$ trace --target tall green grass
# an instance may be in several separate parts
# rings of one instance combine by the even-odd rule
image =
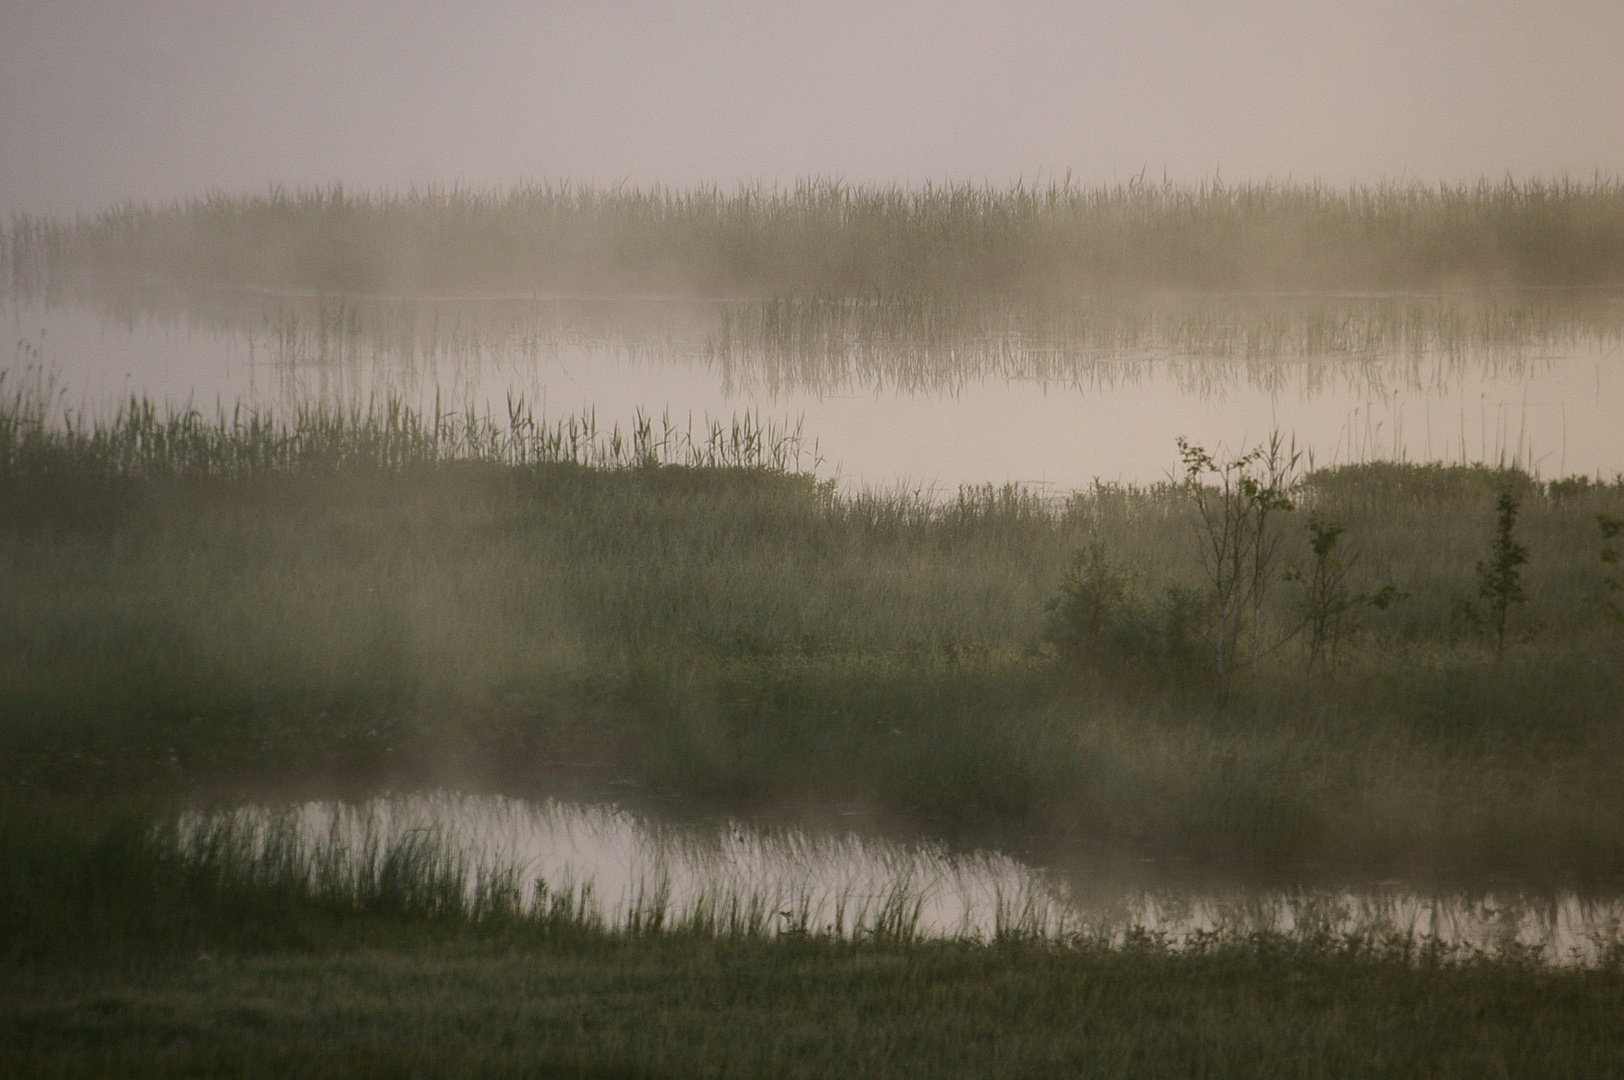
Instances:
[[[764,846],[782,845],[766,859],[710,846],[691,863],[677,850],[684,844],[708,845],[703,833],[677,828],[671,846],[629,855],[639,876],[622,895],[598,895],[601,882],[566,867],[544,878],[521,832],[474,836],[467,816],[499,801],[440,794],[419,797],[429,816],[411,814],[409,798],[378,799],[359,806],[330,801],[279,808],[239,806],[223,810],[140,810],[9,799],[0,807],[0,862],[7,870],[0,894],[0,963],[193,949],[312,950],[454,938],[495,939],[694,937],[710,940],[803,939],[907,945],[936,941],[1093,951],[1142,947],[1187,955],[1266,942],[1282,947],[1434,964],[1477,960],[1604,968],[1624,960],[1615,900],[1445,895],[1423,897],[1268,888],[1231,898],[1165,896],[1119,910],[1074,899],[1008,859],[916,851],[840,838],[851,861],[823,862],[810,853],[819,842],[802,831],[755,836]],[[556,857],[615,843],[588,831],[543,845]]]
[[[812,180],[784,188],[606,188],[542,184],[501,191],[429,189],[403,193],[273,189],[264,195],[210,195],[163,206],[128,205],[74,220],[18,217],[5,236],[3,267],[13,290],[52,292],[78,282],[191,282],[325,291],[463,293],[588,292],[776,296],[1132,290],[1429,289],[1466,286],[1616,286],[1624,282],[1624,184],[1600,178],[1439,186],[1402,185],[1344,188],[1290,183],[1166,185],[868,187]]]
[[[564,936],[580,939],[659,935],[749,940],[814,935],[840,940],[903,944],[921,940],[920,919],[930,885],[903,875],[871,883],[872,892],[837,895],[828,923],[812,923],[812,894],[786,895],[766,883],[718,878],[676,904],[669,881],[651,880],[627,897],[598,897],[595,882],[541,879],[525,860],[467,847],[454,819],[400,828],[374,808],[335,808],[325,831],[297,809],[138,813],[12,800],[0,807],[0,864],[7,869],[0,895],[0,963],[114,952],[138,953],[179,949],[318,949],[466,937],[527,941]],[[1112,933],[1046,924],[1042,914],[1011,902],[999,909],[994,939],[1109,946]],[[1466,946],[1440,942],[1429,947],[1440,956],[1472,953]],[[1339,935],[1343,945],[1376,936],[1360,928]],[[966,931],[962,940],[985,940]]]

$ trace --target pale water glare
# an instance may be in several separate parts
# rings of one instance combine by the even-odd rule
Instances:
[[[320,801],[274,810],[260,806],[188,817],[182,838],[227,822],[262,848],[275,835],[285,845],[291,827],[302,860],[329,868],[379,862],[407,838],[428,838],[439,850],[454,853],[471,897],[480,883],[511,872],[527,905],[566,899],[570,908],[607,927],[705,925],[722,930],[857,936],[886,933],[986,941],[1008,934],[1114,942],[1147,935],[1177,946],[1262,932],[1302,937],[1364,935],[1378,942],[1406,939],[1457,954],[1532,949],[1541,961],[1562,964],[1595,964],[1620,940],[1624,901],[1587,899],[1573,892],[1525,893],[1510,887],[1472,892],[1423,890],[1393,880],[1365,887],[1210,886],[1168,876],[1149,884],[1100,868],[1043,868],[989,849],[954,850],[939,842],[894,840],[872,834],[820,832],[727,819],[687,825],[641,815],[615,805],[438,792],[379,797],[360,804]]]
[[[1305,308],[1216,299],[1144,313],[1096,306],[1048,321],[1001,313],[855,311],[850,303],[786,312],[773,304],[442,299],[386,300],[223,294],[207,304],[116,307],[12,301],[8,306],[14,379],[43,372],[57,384],[62,408],[106,418],[133,394],[209,416],[241,406],[286,414],[303,405],[363,410],[394,398],[424,410],[473,411],[501,418],[519,401],[549,420],[591,414],[601,430],[628,429],[639,414],[699,427],[744,415],[799,430],[816,452],[816,470],[850,488],[907,486],[951,495],[960,485],[1017,482],[1063,492],[1101,481],[1149,484],[1166,478],[1177,463],[1175,439],[1234,448],[1279,430],[1316,466],[1376,460],[1517,465],[1546,478],[1576,474],[1612,478],[1624,469],[1624,302],[1603,296],[1578,317],[1510,302],[1325,300]]]

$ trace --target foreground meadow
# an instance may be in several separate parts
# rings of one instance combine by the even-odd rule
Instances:
[[[310,953],[191,955],[7,969],[0,997],[0,1076],[451,1077],[809,1077],[840,1076],[1023,1077],[1350,1076],[1354,1077],[1617,1076],[1624,1072],[1624,1038],[1615,1019],[1624,1003],[1624,981],[1616,970],[1562,973],[1505,963],[1430,968],[1402,960],[1290,948],[1239,947],[1176,957],[1152,949],[1098,952],[939,946],[659,938],[528,943],[471,941]]]

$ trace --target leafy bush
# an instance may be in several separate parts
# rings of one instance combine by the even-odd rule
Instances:
[[[1211,619],[1211,603],[1198,589],[1173,584],[1165,586],[1158,595],[1149,596],[1140,574],[1111,560],[1103,541],[1095,540],[1077,550],[1055,596],[1048,602],[1044,639],[1055,646],[1063,657],[1071,661],[1132,660],[1155,666],[1170,666],[1194,660],[1205,647]]]
[[[1263,616],[1284,539],[1279,516],[1295,509],[1296,467],[1301,455],[1276,432],[1263,444],[1226,457],[1216,457],[1182,437],[1176,441],[1185,467],[1185,484],[1198,514],[1197,534],[1216,626],[1213,657],[1216,674],[1225,693],[1236,669],[1252,665],[1279,644],[1266,645],[1263,639]]]
[[[1318,665],[1324,664],[1335,676],[1341,645],[1359,629],[1356,611],[1362,604],[1378,610],[1385,610],[1406,596],[1390,582],[1372,593],[1354,593],[1347,582],[1359,558],[1358,554],[1345,555],[1338,550],[1341,537],[1347,532],[1347,526],[1311,510],[1307,523],[1312,560],[1307,569],[1292,565],[1283,578],[1300,584],[1300,595],[1295,604],[1301,614],[1308,673],[1312,675]]]

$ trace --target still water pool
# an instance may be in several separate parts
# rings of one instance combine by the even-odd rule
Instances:
[[[528,905],[560,900],[604,926],[690,925],[773,934],[810,933],[855,937],[882,932],[985,941],[1009,934],[1122,942],[1132,935],[1150,935],[1177,946],[1262,931],[1297,936],[1362,934],[1377,942],[1401,939],[1458,953],[1502,954],[1511,951],[1554,964],[1593,964],[1620,945],[1624,899],[1558,890],[1535,891],[1506,884],[1474,890],[1427,888],[1396,880],[1349,885],[1267,883],[1199,878],[1186,866],[1081,861],[1047,865],[990,849],[891,836],[874,829],[807,828],[721,816],[676,820],[605,801],[578,801],[432,792],[378,797],[364,802],[313,801],[275,809],[257,806],[188,816],[182,835],[201,836],[224,824],[262,852],[273,846],[306,865],[344,874],[379,865],[410,842],[421,852],[443,853],[471,896],[482,882],[510,874]]]

